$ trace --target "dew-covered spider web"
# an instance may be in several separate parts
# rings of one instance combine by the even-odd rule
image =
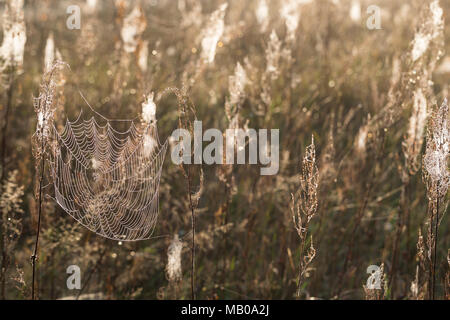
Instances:
[[[157,132],[156,122],[140,122],[128,121],[129,128],[122,132],[113,127],[114,120],[109,120],[103,116],[100,122],[93,117],[84,120],[82,111],[74,122],[67,120],[61,133],[53,126],[54,142],[50,164],[56,202],[71,216],[88,229],[100,235],[114,240],[127,241],[145,240],[151,237],[157,223],[159,196],[159,182],[167,146],[167,141],[161,146]]]

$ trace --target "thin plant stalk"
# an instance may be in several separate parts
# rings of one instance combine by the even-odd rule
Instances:
[[[195,212],[193,203],[192,199],[191,184],[191,174],[190,165],[188,165],[187,168],[186,176],[189,202],[189,206],[191,210],[191,230],[192,234],[191,251],[191,299],[194,300],[196,299],[195,290],[195,252],[196,254],[195,245],[195,233],[196,229]],[[184,127],[188,128],[188,122],[186,118],[185,119]],[[186,109],[183,103],[183,114],[187,115],[186,114]]]
[[[353,256],[353,252],[355,239],[356,234],[359,228],[365,213],[374,184],[376,172],[375,169],[375,165],[372,166],[371,173],[365,194],[361,205],[355,218],[350,238],[348,245],[344,262],[342,274],[338,279],[339,279],[337,294],[339,296],[342,291],[344,282],[344,278],[347,274],[347,270],[348,266],[352,260]],[[377,162],[382,160],[384,153],[385,136],[385,132],[381,129],[381,135],[379,143],[377,147],[376,156],[376,160]]]
[[[432,295],[432,268],[433,270],[432,263],[432,257],[431,257],[428,262],[429,267],[428,268],[428,299],[432,300],[431,299]],[[434,218],[433,208],[431,208],[431,215],[429,223],[429,233],[431,236],[432,238],[433,231],[433,227],[432,225]],[[431,251],[433,249],[431,248],[427,248]],[[433,243],[433,241],[430,242]]]
[[[191,168],[188,164],[186,171],[182,162],[181,166],[182,172],[186,179],[189,205],[191,212],[191,230],[192,234],[191,249],[191,299],[196,300],[195,276],[195,258],[196,254],[195,245],[196,220],[195,213],[195,208],[198,204],[198,199],[200,195],[202,187],[200,185],[200,190],[195,196],[195,201],[192,197],[192,183]],[[187,130],[192,131],[192,124],[190,120],[187,112],[191,111],[195,117],[195,106],[191,105],[189,110],[186,109],[187,99],[185,95],[185,91],[181,92],[178,88],[167,88],[165,92],[170,92],[174,93],[177,98],[179,106],[179,115],[178,124],[179,128],[184,128]],[[202,186],[203,177],[202,179],[203,172],[201,172],[200,179],[200,183]]]
[[[407,197],[408,187],[409,181],[404,181],[402,185],[400,204],[398,215],[398,220],[396,224],[395,236],[393,246],[392,260],[392,264],[389,282],[391,286],[391,298],[395,300],[396,278],[397,269],[399,250],[400,240],[403,228],[406,224],[407,214],[408,216]]]
[[[188,167],[187,177],[187,181],[189,198],[189,202],[191,210],[191,221],[192,235],[191,262],[191,299],[195,301],[195,246],[195,227],[196,223],[195,218],[195,213],[193,204],[192,199],[191,189],[190,172],[190,168]]]
[[[36,269],[36,263],[38,251],[39,238],[40,234],[41,221],[42,207],[42,193],[44,176],[45,160],[45,156],[43,155],[41,160],[40,171],[39,185],[38,206],[38,214],[37,229],[34,249],[33,254],[31,257],[32,267],[32,300],[36,299],[35,287],[36,279],[35,281]],[[44,150],[44,139],[42,139],[42,150]]]
[[[431,299],[434,300],[435,298],[435,292],[436,274],[436,270],[437,250],[438,235],[439,215],[439,198],[437,198],[436,201],[436,218],[435,227],[434,246],[434,250],[433,263],[432,261],[433,267],[433,278],[431,295]],[[438,193],[439,195],[439,190]]]
[[[101,253],[97,261],[93,267],[90,271],[85,281],[85,282],[81,288],[78,292],[76,296],[75,300],[79,300],[80,297],[89,284],[93,274],[98,270],[101,265],[103,261],[103,259],[106,253],[109,248],[108,244]]]

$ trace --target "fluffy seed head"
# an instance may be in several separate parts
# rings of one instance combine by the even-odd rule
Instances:
[[[166,270],[167,277],[170,282],[175,282],[180,281],[182,276],[181,259],[181,254],[183,245],[181,241],[179,240],[178,235],[175,235],[170,244],[168,250],[168,260]]]
[[[449,146],[450,141],[449,120],[449,110],[447,100],[446,98],[439,109],[432,113],[431,118],[428,125],[427,142],[426,150],[423,161],[423,165],[426,172],[426,176],[428,181],[428,191],[434,193],[438,198],[446,194],[450,180],[450,174],[448,168]]]
[[[203,31],[203,38],[201,42],[202,50],[201,56],[202,60],[208,63],[212,63],[214,61],[216,50],[217,44],[224,31],[224,20],[225,12],[228,6],[228,3],[223,3],[217,10],[212,13],[210,17],[206,27]]]
[[[148,123],[156,121],[156,105],[153,100],[154,96],[153,92],[147,96],[146,100],[142,105],[142,117],[144,121]]]
[[[257,20],[260,25],[260,29],[262,33],[266,31],[268,25],[269,11],[266,0],[260,0],[257,7],[255,12]]]
[[[121,36],[124,44],[124,48],[125,52],[130,53],[135,52],[138,45],[139,40],[146,27],[147,23],[144,15],[141,8],[137,5],[128,16],[124,19],[124,23],[121,32]]]
[[[6,5],[3,17],[3,40],[2,45],[0,48],[0,61],[3,61],[3,65],[0,69],[9,66],[20,67],[23,65],[24,49],[26,41],[26,29],[24,19],[23,0],[9,0]]]
[[[423,142],[423,135],[427,117],[427,101],[421,88],[418,88],[414,94],[413,106],[413,110],[411,116],[409,120],[409,125],[406,139],[403,143],[403,149],[408,169],[411,174],[416,173],[419,168],[418,160],[421,150]]]

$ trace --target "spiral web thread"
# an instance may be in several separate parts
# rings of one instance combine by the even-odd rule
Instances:
[[[50,166],[54,187],[56,202],[71,216],[88,229],[106,238],[123,241],[133,241],[149,239],[154,231],[158,215],[159,199],[159,182],[167,146],[167,141],[161,146],[155,121],[136,126],[132,120],[128,130],[121,132],[114,129],[111,124],[111,120],[106,120],[106,125],[102,126],[92,117],[88,120],[83,120],[81,111],[78,117],[73,123],[67,120],[62,133],[53,126],[54,143]]]

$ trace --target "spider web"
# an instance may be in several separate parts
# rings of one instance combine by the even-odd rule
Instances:
[[[159,182],[167,146],[167,141],[161,146],[157,132],[156,122],[136,124],[132,120],[129,129],[123,132],[114,129],[109,120],[102,116],[106,123],[102,127],[93,116],[87,120],[82,119],[82,111],[77,118],[74,122],[67,120],[64,129],[60,133],[53,125],[54,143],[50,166],[56,201],[63,210],[88,229],[106,238],[123,241],[145,240],[151,237],[157,223],[159,199]]]

